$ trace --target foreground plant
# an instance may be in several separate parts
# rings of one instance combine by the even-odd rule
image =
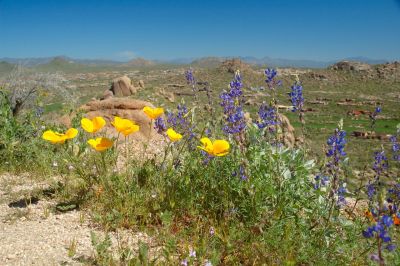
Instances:
[[[100,138],[93,139],[89,139],[87,143],[95,150],[101,152],[106,150],[112,147],[113,145],[113,141],[107,138],[103,137],[98,137]]]
[[[143,112],[152,120],[154,120],[161,116],[164,112],[164,109],[162,108],[154,108],[147,106],[146,105],[143,109]]]
[[[387,189],[382,179],[387,172],[388,168],[388,159],[383,148],[380,152],[375,152],[375,158],[373,166],[373,169],[375,173],[374,179],[366,186],[369,203],[368,217],[373,224],[363,231],[363,236],[368,239],[371,239],[378,253],[371,254],[370,258],[380,264],[378,265],[385,265],[385,259],[384,255],[385,251],[393,252],[397,246],[393,243],[391,233],[395,222],[398,223],[398,196],[394,192],[397,186]]]
[[[78,133],[78,130],[74,128],[70,128],[64,133],[60,133],[50,130],[45,131],[42,136],[43,139],[48,141],[54,144],[62,144],[67,140],[72,139],[76,137]]]
[[[227,155],[229,152],[230,147],[229,143],[225,140],[215,140],[213,143],[209,138],[205,137],[200,139],[200,141],[202,144],[202,146],[198,146],[199,149],[203,150],[212,156],[216,156],[218,157]]]
[[[118,132],[119,133],[121,133],[126,137],[131,134],[135,132],[139,131],[140,127],[132,121],[128,119],[124,119],[117,116],[115,116],[114,119],[113,123],[112,121],[111,123]]]
[[[82,117],[81,124],[82,127],[86,132],[91,133],[95,133],[102,129],[106,124],[106,122],[103,117],[94,117],[93,119],[83,118]]]

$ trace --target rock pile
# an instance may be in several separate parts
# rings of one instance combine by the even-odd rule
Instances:
[[[110,98],[114,96],[118,97],[129,96],[133,95],[137,92],[137,88],[133,85],[130,78],[126,76],[122,76],[113,80],[110,89],[106,90],[103,94],[103,95],[102,99],[106,99]],[[144,84],[142,80],[141,83],[139,81],[139,86],[144,87]]]
[[[379,78],[383,79],[400,78],[400,62],[396,61],[392,63],[387,63],[379,66],[377,69],[377,74]]]
[[[235,73],[236,70],[245,71],[250,71],[252,70],[250,66],[250,65],[247,64],[243,62],[239,59],[228,59],[230,60],[225,60],[223,63],[222,61],[221,65],[217,68],[222,71],[231,73]]]
[[[340,61],[331,66],[330,69],[337,70],[351,71],[360,72],[368,72],[372,71],[372,69],[371,65],[365,63],[352,61]]]

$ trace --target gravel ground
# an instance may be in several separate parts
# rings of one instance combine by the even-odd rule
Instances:
[[[84,212],[76,210],[64,213],[57,213],[53,211],[56,202],[48,198],[33,198],[28,201],[32,204],[26,204],[26,199],[31,197],[34,191],[47,188],[49,183],[36,181],[25,175],[0,174],[0,265],[90,265],[95,253],[91,243],[90,232],[104,236],[104,232],[96,228]],[[113,245],[111,249],[114,257],[118,258],[118,247],[122,243],[133,250],[137,250],[138,242],[141,241],[150,244],[151,240],[147,235],[124,230],[110,234]]]

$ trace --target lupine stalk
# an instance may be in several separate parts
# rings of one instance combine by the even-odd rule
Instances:
[[[382,147],[382,150],[374,154],[374,159],[373,169],[375,173],[374,180],[369,182],[367,186],[367,193],[369,200],[369,209],[367,213],[373,224],[365,230],[363,232],[363,236],[368,239],[375,239],[378,253],[371,255],[371,259],[378,262],[381,265],[385,265],[383,254],[383,250],[393,251],[397,247],[393,244],[389,233],[394,221],[392,216],[397,215],[397,206],[395,202],[396,201],[393,193],[396,190],[388,189],[389,195],[386,202],[384,200],[386,196],[386,191],[384,183],[381,179],[382,176],[387,173],[388,167],[388,159],[385,154],[385,152]],[[388,205],[389,202],[393,205]]]

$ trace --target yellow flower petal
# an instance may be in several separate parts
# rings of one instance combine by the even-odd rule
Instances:
[[[228,142],[225,140],[216,140],[213,144],[213,152],[214,156],[223,156],[229,153],[230,146]]]
[[[163,114],[164,113],[164,109],[162,108],[152,108],[148,106],[145,106],[143,109],[143,111],[149,118],[153,120],[157,118]]]
[[[171,142],[175,142],[180,140],[182,137],[182,135],[178,133],[171,128],[167,129],[166,133],[167,135],[171,141]]]
[[[215,156],[223,156],[229,153],[230,145],[228,144],[230,143],[225,140],[216,140],[215,139],[214,144],[209,138],[205,137],[199,140],[203,144],[203,146],[199,146],[197,147],[205,151],[210,155]]]
[[[127,136],[132,133],[136,132],[140,129],[138,125],[137,125],[132,121],[128,119],[124,119],[116,116],[115,118],[114,116],[114,122],[110,123],[115,127],[116,130],[126,136]]]
[[[94,132],[96,132],[101,129],[106,125],[106,120],[105,122],[104,118],[99,116],[100,117],[94,117],[92,120],[93,124]]]
[[[132,133],[139,131],[140,127],[137,125],[133,125],[129,127],[122,131],[120,132],[125,136],[127,136]]]
[[[66,139],[65,140],[65,135],[63,134],[58,133],[51,130],[48,130],[44,132],[42,136],[43,139],[48,141],[54,144],[59,144],[64,143]]]
[[[84,130],[90,133],[93,133],[94,131],[93,122],[90,120],[86,118],[82,118],[81,121],[81,125]]]
[[[68,129],[65,133],[65,135],[64,133],[66,139],[72,139],[76,137],[78,133],[78,130],[74,128],[72,128]]]
[[[110,139],[106,138],[100,138],[102,137],[94,139],[90,139],[89,138],[88,143],[91,147],[97,151],[103,151],[111,147],[112,147],[113,143]]]
[[[213,147],[212,143],[210,139],[206,137],[204,137],[199,141],[204,145],[202,146],[196,146],[199,148],[205,151],[210,154],[212,153],[212,147]]]
[[[86,131],[90,133],[95,133],[105,126],[106,122],[103,117],[95,117],[91,120],[86,118],[82,118],[81,123],[82,128]]]

